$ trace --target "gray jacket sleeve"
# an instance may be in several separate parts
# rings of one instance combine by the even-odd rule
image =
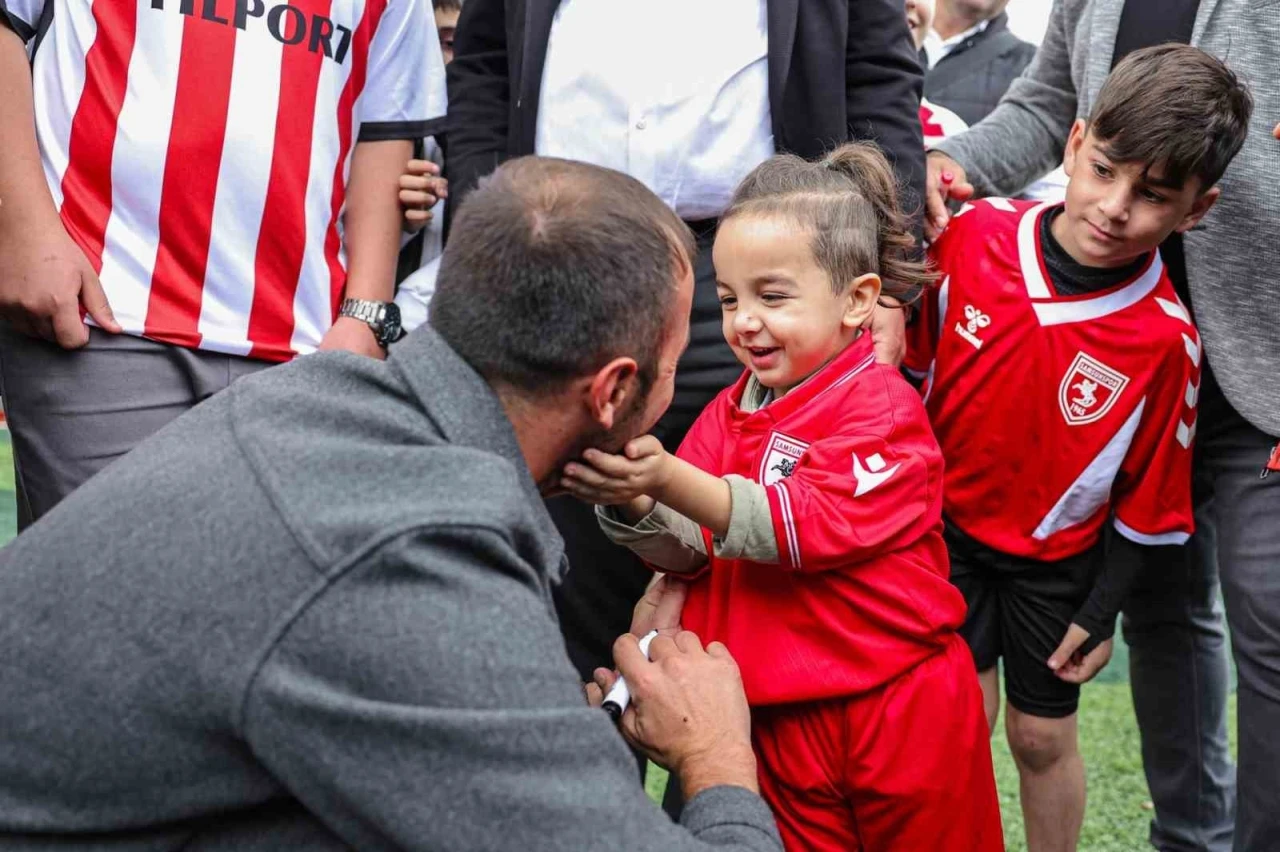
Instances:
[[[650,564],[674,573],[692,573],[705,565],[707,556],[701,528],[696,522],[659,503],[650,514],[632,526],[612,507],[597,507],[597,518],[605,535],[616,543],[627,547]],[[778,547],[767,496],[763,486],[742,476],[731,474],[724,477],[731,489],[731,505],[729,527],[724,538],[712,540],[716,557],[770,563],[779,563]]]
[[[965,170],[979,196],[1011,196],[1061,164],[1067,138],[1077,113],[1077,92],[1072,73],[1069,26],[1063,0],[1055,0],[1045,37],[1031,64],[1012,84],[995,110],[969,130],[945,140],[934,147],[955,159]]]
[[[317,580],[317,591],[263,659],[242,703],[241,731],[257,758],[302,804],[352,847],[367,850],[593,850],[782,852],[770,812],[760,798],[743,788],[716,787],[695,796],[677,826],[648,801],[636,778],[634,760],[605,713],[587,706],[538,576],[498,530],[452,527],[404,534],[335,576]]]

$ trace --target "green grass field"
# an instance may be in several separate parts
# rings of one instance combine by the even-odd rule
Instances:
[[[1139,745],[1127,680],[1128,653],[1117,633],[1117,648],[1112,662],[1094,683],[1085,686],[1080,715],[1081,740],[1089,779],[1088,807],[1080,847],[1085,852],[1133,852],[1144,849],[1151,815],[1148,793],[1141,769]],[[993,739],[996,772],[1004,821],[1007,850],[1022,852],[1025,848],[1017,791],[1017,773],[1002,734]],[[15,535],[16,521],[11,450],[8,433],[0,429],[0,545]],[[651,773],[647,786],[652,797],[659,801],[667,778],[660,770]],[[1235,745],[1235,699],[1233,695],[1230,715],[1233,752]]]
[[[8,432],[0,428],[0,546],[16,534],[16,504],[14,490],[12,456]]]

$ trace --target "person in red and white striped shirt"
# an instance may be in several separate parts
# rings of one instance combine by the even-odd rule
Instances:
[[[21,490],[20,523],[28,523],[116,455],[238,375],[318,349],[344,349],[380,357],[394,321],[389,315],[399,231],[398,178],[414,139],[430,134],[445,108],[443,67],[428,0],[0,0],[0,318],[0,380],[6,388]]]

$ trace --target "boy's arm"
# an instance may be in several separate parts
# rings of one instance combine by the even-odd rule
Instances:
[[[367,50],[367,76],[351,122],[359,137],[353,151],[347,187],[344,233],[348,258],[348,271],[344,297],[389,302],[394,294],[396,261],[400,245],[401,213],[398,200],[400,175],[412,154],[413,141],[434,134],[446,110],[444,67],[432,13],[426,0],[388,0],[379,17],[372,18],[372,36],[360,32],[352,51]],[[322,341],[321,349],[339,348],[379,357],[384,355],[368,325],[356,319],[339,318]]]
[[[1086,655],[1103,642],[1113,637],[1117,616],[1147,561],[1151,548],[1134,542],[1122,535],[1115,534],[1107,544],[1102,565],[1088,599],[1071,620],[1089,633],[1089,637],[1079,649],[1080,653]]]
[[[36,138],[31,70],[24,44],[39,16],[39,8],[28,4],[13,5],[0,0],[0,315],[19,332],[43,337],[68,349],[85,345],[89,333],[81,317],[81,306],[104,330],[120,332],[92,266],[64,229],[44,175]]]
[[[398,198],[399,180],[405,163],[412,154],[412,142],[408,140],[359,142],[353,152],[344,223],[348,263],[348,271],[344,293],[345,298],[388,302],[393,298],[396,263],[400,246],[401,214]],[[379,358],[385,355],[369,325],[363,321],[352,317],[338,317],[319,345],[321,349],[341,349]]]
[[[1115,528],[1100,574],[1089,598],[1073,620],[1090,633],[1085,652],[1113,635],[1115,619],[1145,564],[1155,564],[1153,548],[1184,545],[1194,528],[1191,488],[1192,476],[1192,451],[1199,391],[1201,350],[1198,334],[1188,320],[1181,344],[1157,367],[1163,379],[1145,399],[1141,421],[1121,469],[1114,491],[1113,521]]]
[[[1194,530],[1192,491],[1192,454],[1197,423],[1202,351],[1198,333],[1187,317],[1176,343],[1166,349],[1165,356],[1155,366],[1157,379],[1144,402],[1139,425],[1120,469],[1113,491],[1113,523],[1117,534],[1141,546],[1184,545]]]

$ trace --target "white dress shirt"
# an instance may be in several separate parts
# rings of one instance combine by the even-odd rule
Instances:
[[[563,0],[554,17],[541,84],[536,131],[536,153],[588,162],[626,172],[642,182],[687,220],[713,218],[724,211],[738,183],[750,170],[774,153],[768,90],[766,1],[758,0]]]
[[[943,39],[931,28],[926,35],[922,46],[928,62],[928,70],[932,69],[944,58],[967,39],[984,31],[989,26],[990,20],[984,20],[973,27],[948,39]]]

